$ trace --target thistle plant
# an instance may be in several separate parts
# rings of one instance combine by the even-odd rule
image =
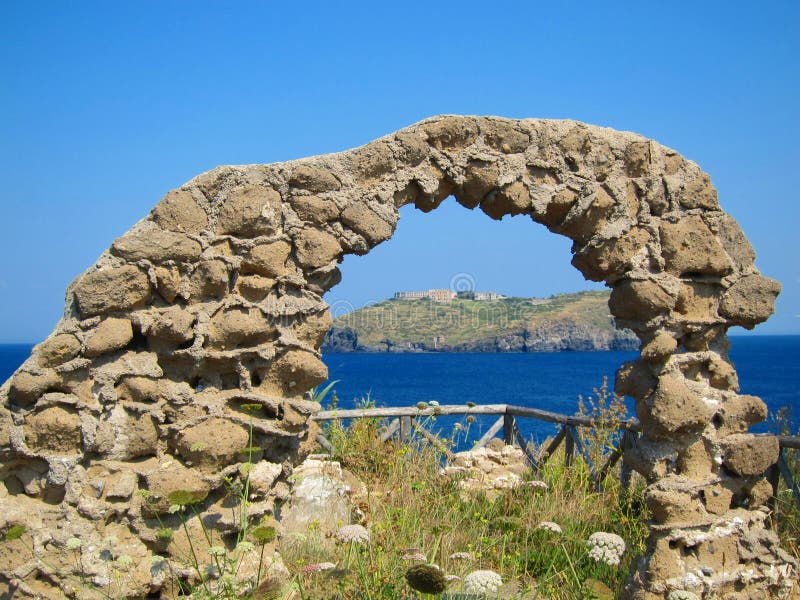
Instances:
[[[448,582],[444,573],[437,566],[426,564],[422,564],[413,566],[406,571],[405,578],[410,587],[413,589],[426,594],[442,594],[447,588]]]

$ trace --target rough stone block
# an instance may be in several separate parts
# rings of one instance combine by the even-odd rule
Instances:
[[[703,429],[711,417],[712,409],[699,395],[688,388],[683,377],[679,375],[668,374],[659,377],[655,391],[647,401],[647,405],[649,414],[639,414],[644,427],[648,428],[650,435],[656,439],[664,439],[684,432]]]
[[[502,120],[496,120],[483,118],[479,122],[480,131],[486,144],[493,149],[508,154],[524,152],[530,144],[530,139],[529,135],[512,124]]]
[[[216,298],[221,299],[227,294],[229,286],[230,275],[226,263],[220,260],[208,260],[199,263],[189,278],[188,290],[190,299],[196,301],[203,299]]]
[[[283,469],[281,465],[264,460],[262,460],[252,466],[249,472],[249,476],[250,488],[253,493],[265,496],[270,492],[276,480],[281,476]]]
[[[396,148],[397,156],[402,166],[415,167],[421,163],[428,155],[429,149],[424,138],[419,132],[403,131],[396,133],[393,137],[397,143]]]
[[[183,430],[178,437],[177,450],[184,459],[205,469],[217,470],[228,465],[245,460],[240,453],[249,446],[248,431],[242,426],[225,419],[215,417]]]
[[[170,260],[182,262],[191,262],[198,259],[202,251],[200,243],[184,234],[167,231],[155,228],[132,231],[117,240],[111,246],[112,253],[128,261],[135,262],[143,260],[155,263],[160,263]]]
[[[531,210],[531,198],[527,188],[522,182],[518,181],[503,187],[494,194],[490,194],[481,202],[481,209],[490,217],[496,220],[500,220],[504,215],[516,215],[523,214]]]
[[[131,321],[126,318],[119,318],[109,317],[104,320],[91,332],[87,335],[84,354],[88,357],[94,357],[116,351],[128,345],[131,341],[133,337],[133,332]]]
[[[319,193],[329,191],[333,191],[341,189],[341,183],[337,177],[329,170],[307,165],[299,165],[294,170],[289,181],[292,187],[304,189],[315,193]]]
[[[600,185],[596,189],[594,195],[587,205],[578,204],[579,209],[571,210],[565,221],[558,226],[551,228],[556,232],[566,236],[582,244],[586,244],[598,232],[606,225],[614,209],[616,202],[614,198],[604,186]]]
[[[341,217],[343,222],[365,238],[372,246],[376,245],[390,238],[393,232],[393,227],[381,218],[364,203],[357,203],[349,206],[343,211]]]
[[[694,282],[682,283],[675,309],[685,320],[695,323],[700,322],[719,322],[718,310],[720,286],[713,284]]]
[[[150,299],[150,285],[146,274],[132,264],[119,267],[112,267],[91,271],[80,278],[75,285],[74,290],[76,301],[83,317],[89,317],[119,310],[127,310],[144,305]]]
[[[191,469],[187,468],[177,461],[173,460],[162,464],[160,467],[146,475],[146,488],[152,493],[146,505],[147,511],[151,514],[166,514],[171,504],[169,497],[173,492],[186,492],[186,495],[201,500],[205,498],[211,489],[210,485],[203,479],[201,474]]]
[[[737,223],[730,215],[723,214],[718,221],[718,238],[724,249],[728,255],[733,261],[739,271],[745,271],[752,267],[756,256],[754,250]]]
[[[625,279],[616,284],[609,299],[609,308],[615,317],[631,321],[639,321],[646,322],[660,315],[667,314],[675,307],[676,299],[655,282],[651,281],[636,281]]]
[[[159,380],[151,378],[134,376],[124,377],[115,388],[119,400],[123,402],[130,401],[128,402],[145,403],[156,402],[161,399],[162,395],[161,384]]]
[[[573,257],[572,264],[588,279],[594,281],[607,281],[612,283],[625,276],[626,272],[630,269],[636,256],[640,253],[650,239],[650,233],[638,227],[634,227],[620,237],[604,240],[596,245],[591,244],[585,247]]]
[[[47,369],[40,373],[32,373],[25,371],[20,371],[14,375],[11,381],[9,396],[15,403],[21,406],[27,406],[33,402],[47,391],[61,382],[61,379],[53,370]]]
[[[80,353],[81,345],[75,336],[71,334],[59,334],[49,338],[35,349],[38,356],[38,362],[41,367],[49,368],[57,366],[66,362],[74,358]]]
[[[666,484],[661,485],[657,484],[647,487],[644,495],[645,501],[652,514],[654,520],[659,524],[676,523],[687,523],[702,520],[706,514],[705,509],[699,498],[685,492],[669,488]]]
[[[316,268],[322,267],[339,258],[342,253],[342,249],[338,241],[332,236],[324,232],[311,229],[306,229],[301,232],[295,240],[297,260],[305,267]]]
[[[166,195],[152,211],[153,220],[164,230],[198,235],[208,227],[208,218],[206,212],[197,204],[190,191],[178,189],[170,191]]]
[[[264,299],[267,295],[275,286],[275,279],[270,278],[259,275],[241,275],[237,281],[237,290],[239,294],[246,299],[253,302],[259,302]]]
[[[729,511],[731,507],[731,503],[733,496],[733,491],[718,484],[706,487],[703,491],[703,500],[707,511],[713,514],[722,515]]]
[[[82,450],[82,441],[80,419],[76,412],[59,406],[53,406],[28,416],[24,428],[25,444],[31,451],[48,455],[59,455],[80,454]]]
[[[333,321],[329,311],[326,310],[321,313],[313,315],[309,315],[300,323],[295,328],[298,339],[307,344],[312,346],[317,347],[321,344],[331,327]]]
[[[174,306],[164,309],[136,315],[135,318],[143,334],[147,336],[149,346],[156,350],[181,346],[191,341],[194,336],[193,326],[196,319],[195,315],[179,306]]]
[[[758,275],[749,275],[739,280],[724,293],[720,303],[719,314],[726,318],[734,324],[739,325],[747,329],[751,329],[756,325],[766,320],[774,311],[774,302],[781,289],[781,285],[777,281]]]
[[[749,395],[728,395],[715,419],[719,436],[725,436],[735,433],[743,433],[751,426],[766,420],[768,413],[767,405],[759,398]]]
[[[440,151],[453,150],[459,148],[463,148],[472,144],[478,136],[478,129],[477,125],[473,119],[466,117],[458,117],[453,119],[444,119],[424,124],[421,128],[427,136],[428,143],[436,149]]]
[[[238,189],[231,193],[221,210],[217,222],[216,231],[221,234],[229,234],[239,237],[248,238],[273,234],[280,230],[283,222],[282,209],[282,198],[280,193],[270,187],[262,186],[250,186]]]
[[[322,225],[335,219],[339,216],[339,209],[332,201],[324,199],[314,195],[293,195],[290,200],[292,207],[300,218],[307,222]]]
[[[276,360],[270,370],[272,376],[283,384],[285,391],[293,396],[301,395],[306,391],[324,382],[327,378],[328,370],[324,363],[312,353],[299,350],[290,350]]]
[[[483,161],[471,161],[465,170],[464,175],[464,181],[455,192],[456,199],[459,203],[468,208],[473,208],[479,205],[489,193],[497,188],[499,173],[499,168],[495,163]]]
[[[370,181],[375,181],[393,170],[395,162],[391,147],[385,141],[375,141],[356,150],[353,157],[353,168],[356,179],[361,182]]]
[[[533,219],[545,225],[552,230],[556,230],[559,225],[563,222],[570,210],[577,200],[577,195],[574,191],[567,188],[559,191],[552,196],[545,209],[544,213],[534,213],[532,216]]]
[[[659,332],[650,340],[642,346],[641,353],[641,358],[648,362],[655,363],[663,362],[674,353],[677,348],[677,341],[672,334],[665,332]]]
[[[695,274],[724,276],[731,272],[733,267],[730,257],[726,254],[719,241],[709,229],[700,216],[692,215],[685,217],[676,223],[662,222],[660,226],[660,236],[663,255],[667,270],[674,275]]]
[[[181,290],[181,274],[177,266],[171,265],[167,266],[155,267],[154,272],[156,279],[156,290],[161,297],[169,303],[174,302]]]
[[[241,346],[254,346],[275,339],[277,332],[276,328],[259,309],[253,308],[233,307],[215,315],[212,319],[206,341],[209,348],[216,349],[235,349]]]
[[[723,444],[724,448],[723,461],[724,466],[736,475],[747,477],[763,475],[767,469],[777,461],[779,453],[779,440],[774,436],[757,436],[750,434],[733,434],[724,439]]]
[[[627,146],[624,153],[624,164],[627,175],[631,177],[641,177],[646,173],[650,165],[651,154],[649,141],[644,140],[642,141],[634,141]]]
[[[95,450],[106,458],[116,460],[129,460],[141,457],[156,455],[158,448],[159,433],[152,416],[146,412],[141,414],[126,410],[121,405],[117,405],[105,417],[98,427],[95,443]]]
[[[285,241],[278,241],[268,244],[263,244],[253,247],[247,254],[242,265],[242,272],[246,274],[256,274],[272,278],[279,277],[287,273],[286,263],[291,251],[291,245]]]
[[[655,387],[657,380],[652,373],[645,362],[641,360],[635,360],[624,363],[617,371],[615,381],[615,392],[619,395],[632,397],[638,399],[643,399],[649,396]]]

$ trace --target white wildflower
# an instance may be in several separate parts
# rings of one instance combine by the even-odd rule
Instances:
[[[625,542],[621,537],[613,533],[601,532],[596,532],[591,535],[586,543],[589,548],[589,557],[598,562],[602,562],[610,566],[614,566],[619,565],[621,558],[625,551]]]
[[[226,552],[225,548],[220,546],[213,546],[209,547],[207,551],[210,556],[218,557],[225,556]]]
[[[432,407],[436,407],[440,406],[439,402],[435,400],[431,400],[427,403]]]
[[[456,581],[460,581],[461,578],[459,576],[451,574],[447,574],[449,575],[445,575],[445,579],[448,583],[452,583]]]
[[[548,521],[543,521],[539,523],[537,528],[555,533],[560,534],[562,533],[562,529],[557,523]]]
[[[236,550],[242,553],[253,551],[256,547],[251,542],[245,541],[237,543]]]
[[[490,570],[477,570],[466,575],[463,581],[463,585],[464,591],[468,594],[474,594],[485,597],[490,594],[495,594],[499,591],[503,584],[501,576],[495,572]]]
[[[331,562],[323,562],[319,563],[313,563],[305,566],[302,570],[303,573],[314,573],[333,569],[335,568],[335,564]]]
[[[688,591],[680,590],[673,590],[668,594],[667,600],[700,600],[698,596],[692,592]]]
[[[521,483],[522,486],[538,490],[542,490],[544,491],[548,490],[548,485],[545,481],[534,480],[532,481],[528,481]]]
[[[469,552],[456,552],[452,554],[448,557],[452,560],[473,560],[473,555]]]
[[[419,552],[408,552],[403,554],[401,558],[402,560],[411,561],[418,561],[427,562],[427,557],[423,553]]]
[[[748,584],[757,579],[757,575],[754,569],[748,569],[740,572],[739,577],[740,581],[745,584]]]
[[[81,547],[82,544],[80,539],[76,537],[70,537],[66,542],[66,547],[71,550],[76,550]]]
[[[337,531],[336,538],[339,543],[349,543],[368,544],[370,540],[370,534],[363,526],[356,524],[343,526]]]
[[[122,569],[126,569],[133,564],[133,558],[128,555],[120,555],[116,560],[117,565]]]

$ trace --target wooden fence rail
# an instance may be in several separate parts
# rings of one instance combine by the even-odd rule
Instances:
[[[628,489],[632,473],[629,466],[621,459],[625,451],[636,446],[641,428],[638,419],[631,419],[614,424],[622,433],[619,443],[604,458],[604,463],[598,468],[589,454],[581,436],[580,428],[591,428],[602,424],[589,417],[556,413],[539,409],[503,404],[487,404],[483,405],[453,405],[352,409],[321,411],[314,414],[311,419],[319,422],[365,418],[390,419],[380,434],[380,440],[385,442],[398,435],[401,442],[406,442],[415,431],[424,439],[438,448],[450,460],[453,455],[434,434],[424,428],[419,419],[437,416],[478,415],[498,415],[497,419],[477,442],[473,448],[481,448],[501,432],[503,441],[509,445],[517,444],[523,451],[534,472],[538,473],[563,442],[565,450],[565,464],[569,466],[573,464],[576,453],[580,455],[589,469],[594,487],[600,492],[603,488],[603,482],[616,465],[620,463],[620,478],[623,489]],[[773,488],[773,496],[777,495],[780,478],[784,479],[800,509],[800,487],[794,480],[786,458],[786,449],[800,449],[800,436],[777,436],[781,448],[778,460],[766,475]],[[546,448],[537,453],[532,452],[522,435],[516,422],[516,418],[528,418],[560,425],[558,431]],[[333,453],[333,445],[321,433],[316,440],[329,452]]]

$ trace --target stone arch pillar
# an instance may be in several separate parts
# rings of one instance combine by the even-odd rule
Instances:
[[[293,464],[309,451],[315,432],[307,416],[320,407],[304,399],[304,393],[327,378],[318,349],[332,321],[322,294],[341,280],[337,265],[344,254],[363,254],[392,236],[403,204],[430,212],[451,194],[466,208],[480,207],[492,219],[524,214],[573,241],[572,262],[587,278],[613,287],[609,308],[620,326],[632,329],[642,340],[641,356],[617,372],[617,391],[633,397],[644,429],[640,446],[624,458],[649,480],[646,499],[654,515],[647,555],[628,585],[630,598],[665,598],[672,589],[736,598],[778,595],[790,590],[797,568],[764,524],[770,489],[762,474],[778,458],[775,438],[748,435],[749,426],[766,418],[766,406],[758,398],[739,394],[735,370],[728,360],[726,330],[735,325],[751,328],[771,315],[779,284],[757,273],[753,251],[735,221],[721,210],[709,176],[676,152],[640,136],[568,121],[446,116],[429,119],[351,151],[276,164],[219,167],[172,191],[68,288],[64,317],[0,391],[1,531],[20,523],[29,525],[33,543],[58,567],[50,571],[26,561],[16,541],[1,543],[0,589],[19,584],[28,596],[68,585],[72,564],[64,559],[68,537],[96,545],[111,534],[132,558],[126,593],[133,596],[164,585],[149,570],[151,555],[159,550],[157,515],[169,524],[168,494],[178,488],[208,495],[201,508],[220,535],[235,535],[236,524],[225,521],[220,507],[224,477],[236,478],[251,416],[244,406],[255,405],[254,441],[263,457],[253,516],[268,515]],[[90,576],[98,567],[80,550]]]

